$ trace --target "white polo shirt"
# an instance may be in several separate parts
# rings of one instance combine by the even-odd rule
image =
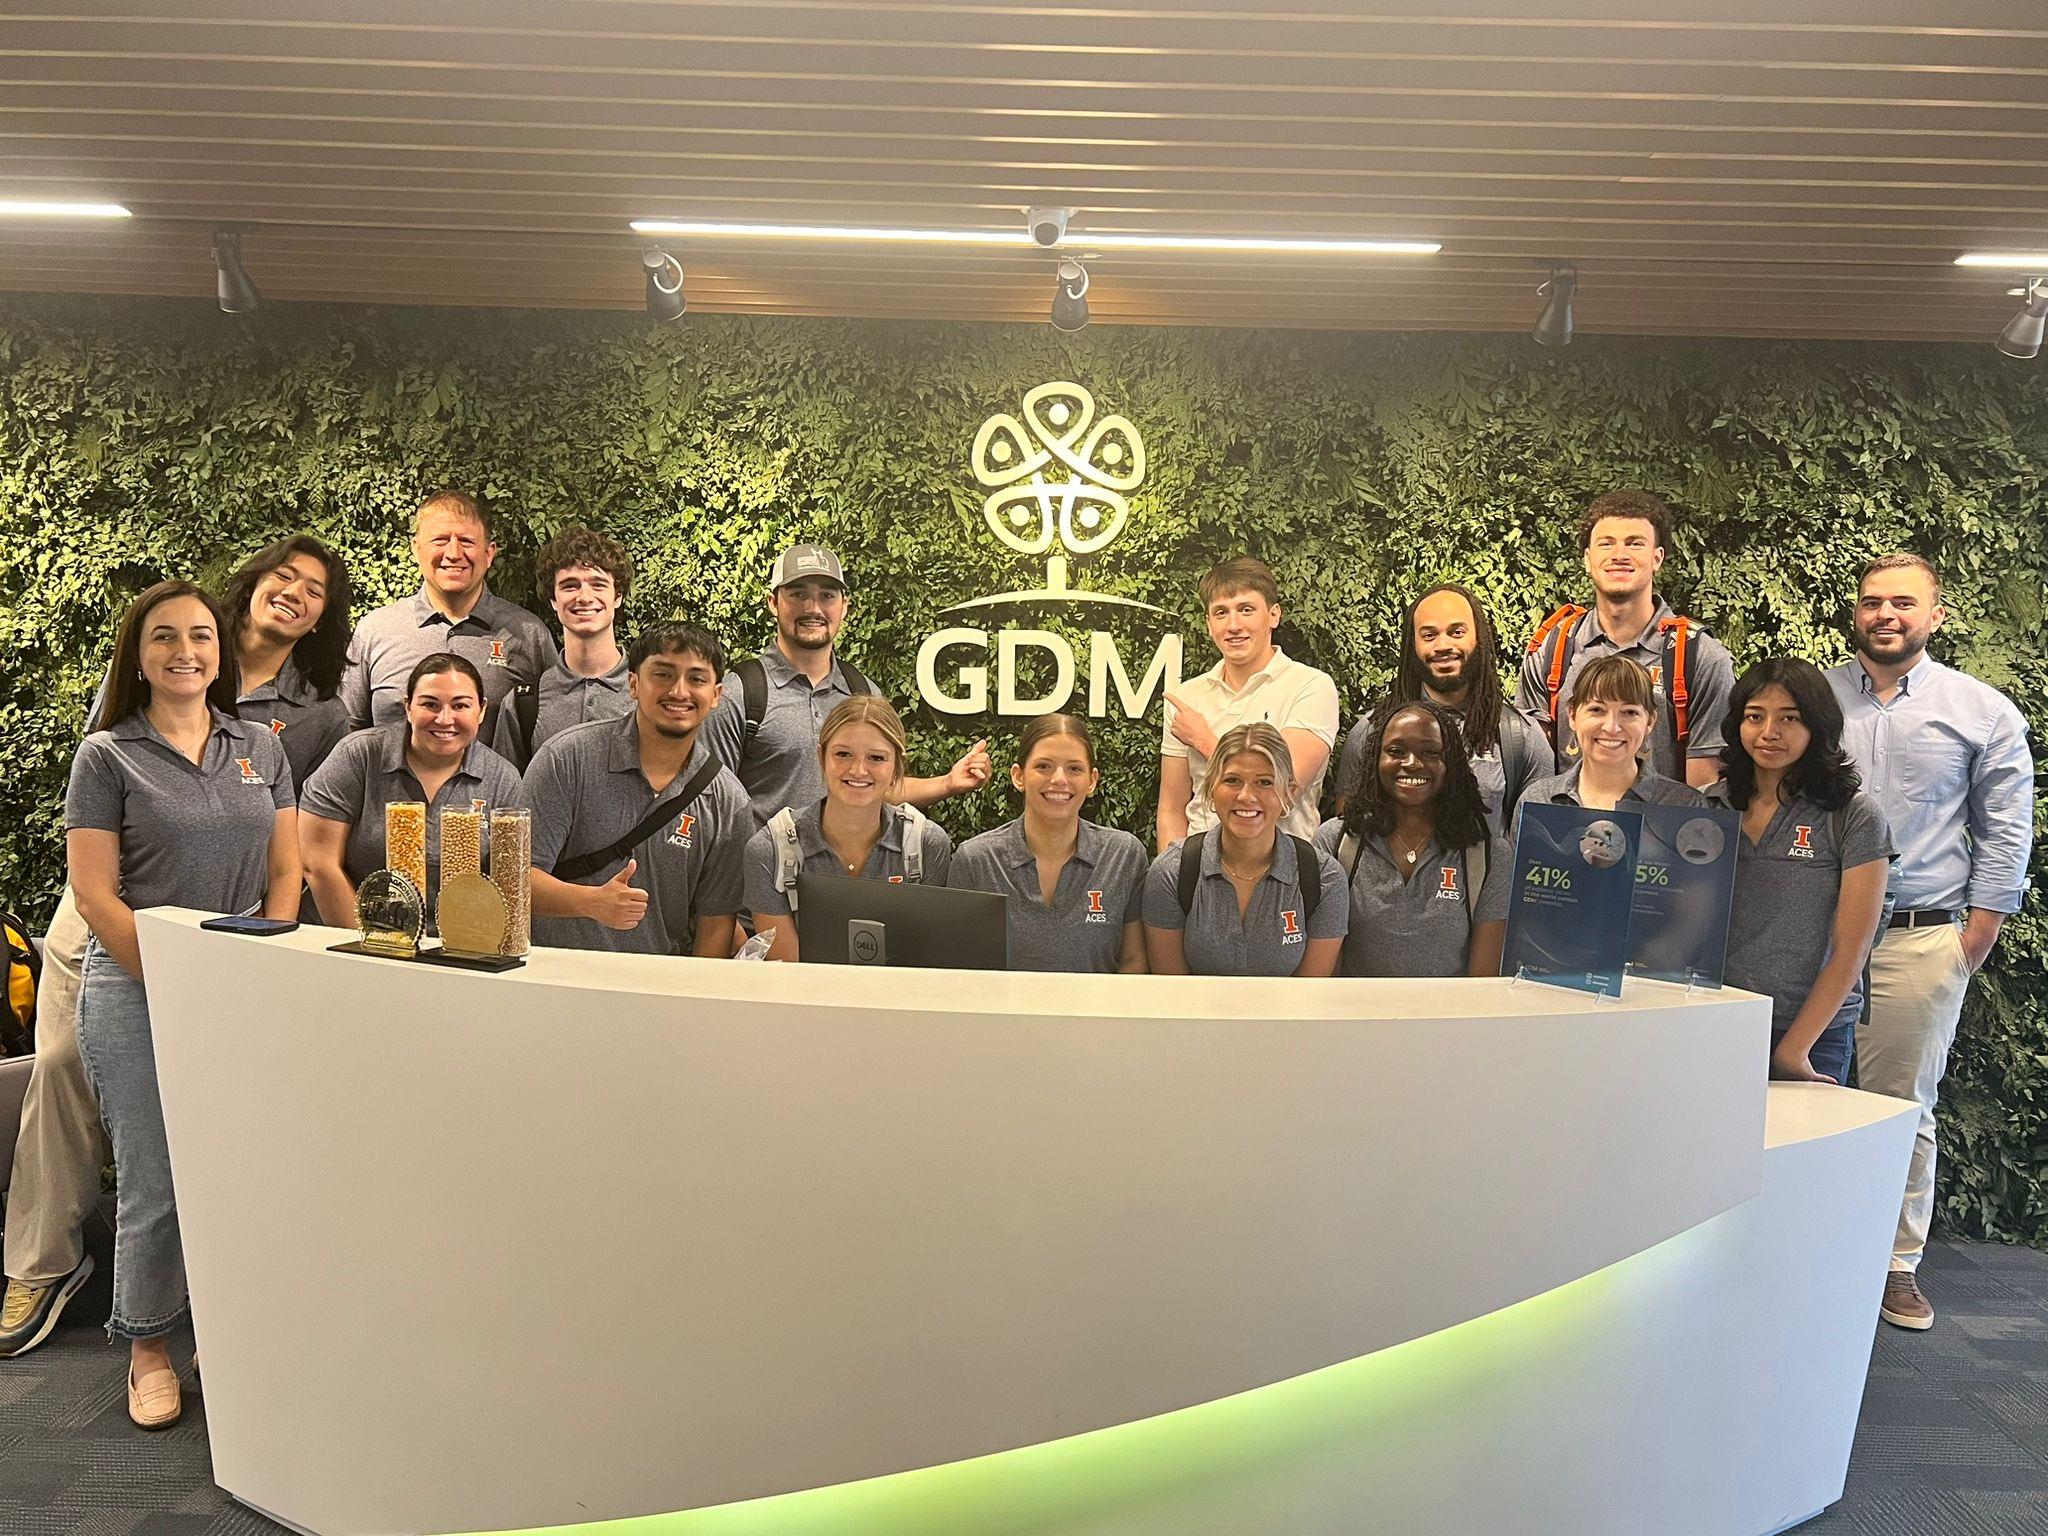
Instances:
[[[1290,659],[1277,646],[1270,660],[1237,691],[1224,682],[1223,663],[1181,685],[1179,692],[1205,717],[1219,738],[1239,724],[1264,721],[1284,730],[1298,729],[1313,732],[1328,748],[1335,743],[1339,722],[1339,700],[1334,682],[1326,673]],[[1172,735],[1174,705],[1166,703],[1161,757],[1188,759],[1192,792],[1186,811],[1190,833],[1213,827],[1217,819],[1203,791],[1208,760]],[[1312,839],[1320,824],[1318,808],[1323,780],[1330,766],[1328,758],[1313,781],[1301,785],[1283,826],[1288,832]]]

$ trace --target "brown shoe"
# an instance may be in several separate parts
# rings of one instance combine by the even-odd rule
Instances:
[[[140,1428],[152,1431],[166,1429],[177,1423],[182,1415],[181,1388],[175,1371],[166,1367],[155,1368],[138,1380],[131,1367],[128,1382],[128,1411],[132,1422]]]
[[[1899,1328],[1916,1331],[1931,1330],[1935,1320],[1935,1312],[1918,1287],[1915,1275],[1911,1272],[1893,1271],[1888,1274],[1879,1313],[1883,1320]]]

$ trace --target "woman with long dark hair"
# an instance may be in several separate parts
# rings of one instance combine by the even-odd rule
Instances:
[[[1351,917],[1339,964],[1345,976],[1481,976],[1498,974],[1506,920],[1511,867],[1507,843],[1492,832],[1456,712],[1425,698],[1396,706],[1374,719],[1364,754],[1365,771],[1350,797],[1345,816],[1324,822],[1315,843],[1346,871]]]
[[[953,887],[993,892],[1007,897],[1010,969],[1098,973],[1146,971],[1141,905],[1148,859],[1135,836],[1088,820],[1082,810],[1099,783],[1088,726],[1076,716],[1058,713],[1038,716],[1021,733],[1010,781],[1024,798],[1020,817],[968,840],[954,854],[948,882]]]
[[[159,904],[290,919],[297,912],[301,884],[292,778],[276,733],[236,717],[237,672],[223,611],[211,597],[187,581],[158,582],[133,602],[120,625],[101,724],[76,753],[65,803],[69,881],[89,930],[78,1005],[78,1044],[113,1146],[118,1186],[112,1331],[131,1340],[127,1406],[132,1420],[143,1428],[165,1428],[181,1415],[181,1393],[164,1340],[187,1309],[186,1291],[135,912]]]
[[[1708,796],[1743,813],[1725,973],[1727,983],[1773,998],[1772,1077],[1839,1083],[1846,1080],[1861,1003],[1862,971],[1880,921],[1893,846],[1887,822],[1874,797],[1860,791],[1860,776],[1842,748],[1845,717],[1823,673],[1803,659],[1775,656],[1752,665],[1735,683],[1724,728],[1723,777]]]

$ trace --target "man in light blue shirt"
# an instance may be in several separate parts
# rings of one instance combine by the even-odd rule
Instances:
[[[1870,958],[1868,1006],[1855,1038],[1858,1082],[1864,1089],[1918,1101],[1922,1110],[1881,1315],[1896,1326],[1923,1331],[1935,1318],[1915,1278],[1931,1219],[1935,1184],[1935,1103],[1969,980],[1992,949],[2005,917],[2021,908],[2031,847],[2033,766],[2019,709],[1997,690],[1926,655],[1928,640],[1945,619],[1939,575],[1918,555],[1892,554],[1873,560],[1862,575],[1853,629],[1855,657],[1827,674],[1846,715],[1845,746],[1885,812],[1899,853],[1894,874],[1896,909]]]

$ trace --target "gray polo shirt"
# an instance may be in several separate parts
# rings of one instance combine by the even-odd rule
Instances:
[[[1657,626],[1677,614],[1661,596],[1647,628],[1630,643],[1617,645],[1601,630],[1596,609],[1587,611],[1573,628],[1572,651],[1562,683],[1555,725],[1557,762],[1564,767],[1577,763],[1577,741],[1568,719],[1572,683],[1588,663],[1603,656],[1618,655],[1634,660],[1650,672],[1654,684],[1653,723],[1648,759],[1660,774],[1683,781],[1685,768],[1679,763],[1663,673],[1667,639]],[[1688,759],[1718,758],[1724,743],[1723,724],[1735,682],[1732,657],[1725,647],[1695,623],[1688,630],[1686,668],[1688,699]],[[1517,708],[1538,723],[1548,718],[1547,662],[1552,646],[1548,641],[1540,651],[1525,653],[1514,701]]]
[[[1521,742],[1526,765],[1524,787],[1555,772],[1555,754],[1547,737],[1533,721],[1512,708],[1504,708],[1498,728],[1502,734],[1512,730]],[[1484,753],[1469,758],[1489,819],[1497,830],[1506,825],[1503,809],[1507,793],[1505,757],[1498,741]],[[1340,793],[1351,794],[1366,767],[1365,758],[1370,736],[1369,719],[1361,719],[1350,728],[1344,740],[1335,782]]]
[[[1807,798],[1781,803],[1758,842],[1740,835],[1724,975],[1727,984],[1772,997],[1774,1030],[1781,1032],[1792,1024],[1830,953],[1843,872],[1879,860],[1891,861],[1897,854],[1883,811],[1871,793],[1858,792],[1838,814]],[[1854,1022],[1862,1010],[1862,982],[1860,974],[1828,1027]],[[1723,781],[1708,792],[1711,803],[1732,807]],[[1836,839],[1836,820],[1841,822],[1840,847]]]
[[[168,743],[139,710],[109,730],[92,733],[79,745],[71,771],[65,806],[66,828],[112,831],[120,836],[120,899],[133,910],[175,904],[215,913],[243,913],[257,910],[267,895],[269,850],[277,811],[295,805],[293,785],[282,745],[269,729],[212,711],[212,729],[198,765]]]
[[[491,744],[494,751],[522,771],[540,745],[573,725],[620,718],[635,711],[629,688],[630,672],[623,657],[614,669],[598,677],[585,677],[573,672],[559,659],[540,678],[536,686],[533,733],[530,742],[521,729],[516,699],[509,695],[497,709]]]
[[[734,915],[741,906],[741,857],[752,822],[743,789],[728,772],[719,772],[687,808],[650,834],[628,855],[639,862],[631,883],[649,892],[648,908],[636,929],[620,931],[588,918],[533,917],[533,939],[541,945],[620,952],[688,954],[696,917]],[[604,848],[632,830],[662,799],[677,791],[700,770],[709,752],[700,730],[680,774],[657,795],[641,771],[637,713],[617,719],[573,726],[541,746],[513,799],[532,810],[532,860],[535,868],[550,871],[560,860]],[[627,861],[620,857],[576,883],[598,887],[613,878]]]
[[[1009,963],[1011,970],[1110,973],[1118,971],[1125,924],[1141,921],[1147,860],[1142,844],[1131,834],[1084,820],[1079,823],[1076,851],[1061,869],[1050,907],[1042,899],[1036,857],[1027,844],[1021,818],[967,840],[954,854],[948,882],[952,887],[990,892],[1007,896]]]
[[[245,721],[267,725],[279,739],[291,768],[295,785],[304,786],[350,729],[346,709],[338,693],[324,700],[318,696],[294,659],[288,656],[275,678],[242,693],[237,703],[237,714]]]
[[[450,651],[474,663],[483,679],[487,705],[495,708],[517,685],[533,683],[559,658],[556,644],[545,622],[530,612],[485,590],[469,615],[454,625],[430,603],[424,590],[373,611],[356,626],[340,691],[351,724],[358,728],[403,718],[405,683],[413,668],[430,655]]]
[[[350,730],[346,712],[339,695],[320,699],[294,658],[288,656],[275,679],[243,692],[237,702],[236,714],[244,721],[267,726],[283,745],[296,787],[305,785],[333,748]],[[90,706],[85,727],[88,734],[96,729],[106,689],[103,680]]]
[[[777,858],[772,831],[765,824],[754,831],[745,848],[745,903],[750,912],[772,916],[786,915],[792,910],[787,893],[776,890]],[[857,878],[901,883],[906,873],[903,851],[907,818],[899,806],[887,806],[883,836],[874,846]],[[801,858],[799,871],[845,877],[846,869],[823,835],[820,818],[822,802],[815,802],[795,814],[795,821]],[[920,884],[944,887],[948,882],[953,852],[950,836],[929,817],[922,822]]]
[[[1320,893],[1314,918],[1303,921],[1302,879],[1292,838],[1284,834],[1277,841],[1272,866],[1255,888],[1247,910],[1240,917],[1235,889],[1220,863],[1220,836],[1212,831],[1201,839],[1201,872],[1190,911],[1184,915],[1178,903],[1177,884],[1185,842],[1176,843],[1151,863],[1143,901],[1144,922],[1150,927],[1183,931],[1183,950],[1190,971],[1196,974],[1276,976],[1292,975],[1299,965],[1309,939],[1342,938],[1347,932],[1349,915],[1342,872],[1334,858],[1315,850]]]
[[[1708,803],[1706,795],[1691,786],[1650,771],[1646,768],[1640,772],[1636,781],[1620,799],[1623,806],[1632,801],[1663,805],[1701,806]],[[1531,782],[1524,794],[1522,802],[1581,805],[1578,789],[1581,766],[1574,764],[1568,771]]]
[[[704,729],[713,751],[738,775],[752,802],[756,822],[763,824],[780,809],[814,807],[825,793],[818,758],[819,733],[825,719],[837,705],[853,695],[837,660],[825,680],[815,687],[772,646],[759,655],[768,683],[762,720],[751,745],[746,744],[743,689],[736,671],[726,673],[721,697]]]
[[[1340,974],[1351,977],[1429,977],[1466,975],[1473,925],[1506,920],[1512,877],[1510,846],[1497,833],[1488,840],[1486,877],[1474,910],[1468,906],[1467,849],[1447,850],[1434,838],[1421,850],[1412,874],[1405,882],[1383,836],[1364,839],[1350,884],[1349,926],[1340,963]],[[1333,818],[1321,826],[1314,842],[1319,850],[1337,859],[1342,843],[1343,821]]]
[[[344,853],[344,871],[355,885],[386,864],[385,807],[388,803],[428,800],[405,757],[410,724],[400,721],[347,735],[300,794],[301,811],[350,826]],[[431,909],[439,888],[440,816],[445,808],[481,810],[513,803],[521,777],[509,763],[479,741],[471,743],[460,765],[427,804],[428,901]]]

